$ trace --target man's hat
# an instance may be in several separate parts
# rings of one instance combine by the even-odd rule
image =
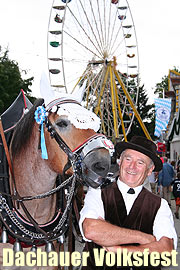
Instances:
[[[162,163],[161,159],[157,156],[156,151],[157,149],[155,144],[150,140],[144,137],[139,136],[135,136],[129,141],[131,142],[124,142],[126,141],[119,142],[115,145],[115,149],[116,155],[118,158],[122,152],[127,149],[131,149],[142,153],[146,155],[153,161],[155,166],[154,171],[160,171],[162,168]]]

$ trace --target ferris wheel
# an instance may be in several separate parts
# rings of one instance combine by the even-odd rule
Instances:
[[[139,70],[138,47],[134,23],[130,8],[127,0],[54,0],[52,5],[49,22],[48,31],[48,64],[51,86],[57,91],[71,92],[79,85],[81,86],[85,81],[84,104],[88,109],[93,109],[95,113],[99,115],[101,119],[101,131],[110,138],[117,138],[121,137],[127,140],[127,135],[131,128],[135,116],[137,117],[147,137],[150,137],[136,109],[136,105],[138,100]]]

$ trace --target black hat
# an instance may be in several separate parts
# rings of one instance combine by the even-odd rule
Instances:
[[[155,166],[154,171],[159,171],[161,170],[163,165],[161,159],[157,156],[156,151],[157,149],[155,144],[150,140],[144,137],[139,136],[135,136],[129,141],[131,142],[124,142],[126,141],[119,142],[115,145],[115,149],[116,155],[118,158],[122,152],[127,149],[131,149],[142,153],[146,155],[153,161]]]

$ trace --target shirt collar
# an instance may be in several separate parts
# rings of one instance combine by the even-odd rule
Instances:
[[[117,183],[118,187],[122,194],[126,194],[130,187],[126,184],[124,182],[120,181],[120,180],[118,177]],[[133,188],[135,192],[136,196],[140,193],[143,187],[143,185],[138,186]]]

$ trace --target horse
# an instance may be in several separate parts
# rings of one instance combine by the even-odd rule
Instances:
[[[102,184],[110,168],[112,146],[105,136],[97,133],[99,121],[97,116],[83,107],[74,98],[62,97],[54,100],[45,105],[44,99],[38,99],[32,107],[17,124],[13,133],[9,149],[12,170],[10,173],[10,190],[9,194],[0,194],[0,216],[3,226],[3,230],[2,234],[7,241],[3,239],[0,245],[0,269],[45,269],[58,269],[58,265],[27,265],[24,266],[23,261],[17,262],[15,257],[5,268],[3,258],[3,250],[13,248],[16,253],[21,254],[22,248],[24,254],[28,254],[30,250],[35,253],[39,250],[50,252],[54,250],[58,252],[62,241],[62,237],[68,229],[68,222],[69,214],[72,204],[72,200],[76,187],[79,182],[96,188]],[[11,200],[11,205],[8,204],[7,198]]]

